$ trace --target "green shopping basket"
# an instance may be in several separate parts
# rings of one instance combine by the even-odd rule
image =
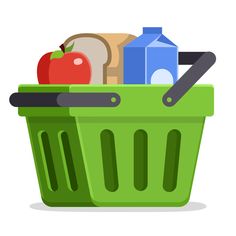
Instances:
[[[11,104],[19,107],[19,115],[26,117],[34,158],[42,199],[44,203],[50,206],[181,206],[187,203],[189,199],[198,155],[205,117],[213,115],[214,91],[211,85],[192,85],[215,63],[215,56],[211,53],[179,53],[179,64],[194,64],[178,81],[174,86],[161,85],[19,85],[19,92],[12,95],[10,99]]]

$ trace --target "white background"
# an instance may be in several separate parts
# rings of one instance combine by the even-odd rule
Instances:
[[[235,221],[236,199],[235,192],[236,168],[235,135],[235,100],[236,82],[235,74],[236,62],[236,42],[235,25],[236,19],[234,1],[208,1],[204,0],[192,1],[147,1],[92,1],[88,0],[80,1],[16,1],[9,0],[1,2],[0,11],[0,66],[1,90],[0,95],[1,107],[0,194],[0,223],[0,235],[131,235],[236,235]],[[142,33],[142,26],[162,26],[164,34],[178,45],[180,50],[200,51],[209,50],[214,52],[217,57],[217,63],[204,77],[200,83],[210,83],[215,85],[215,115],[206,120],[190,202],[185,208],[99,208],[83,209],[79,208],[65,209],[50,209],[43,205],[41,201],[25,119],[17,116],[17,109],[10,106],[8,98],[11,93],[17,91],[18,84],[27,83],[37,84],[36,68],[39,58],[46,52],[58,49],[59,45],[67,38],[73,34],[85,32],[126,32],[138,35]]]

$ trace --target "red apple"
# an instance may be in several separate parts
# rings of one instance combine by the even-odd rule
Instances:
[[[80,52],[72,52],[54,51],[56,52],[51,52],[44,55],[39,61],[37,70],[38,80],[40,84],[89,84],[91,79],[91,66],[87,56]]]

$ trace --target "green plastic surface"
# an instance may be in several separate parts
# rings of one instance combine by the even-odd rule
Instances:
[[[165,107],[162,102],[162,96],[170,86],[143,85],[70,85],[66,86],[38,85],[23,85],[19,87],[19,92],[117,92],[121,98],[120,104],[116,107],[92,108],[94,107],[62,108],[19,108],[19,115],[26,116],[42,198],[47,205],[54,206],[181,206],[187,203],[189,199],[201,140],[205,117],[213,115],[214,101],[214,94],[213,87],[209,85],[202,85],[194,86],[174,107]]]

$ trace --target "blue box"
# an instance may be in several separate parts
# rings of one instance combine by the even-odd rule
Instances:
[[[162,34],[162,27],[144,27],[142,35],[135,39],[124,47],[124,84],[172,84],[176,82],[178,78],[178,47]]]

